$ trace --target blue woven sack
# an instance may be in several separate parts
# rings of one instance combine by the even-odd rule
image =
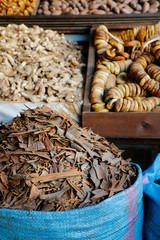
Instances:
[[[151,166],[143,173],[143,184],[144,192],[147,197],[146,196],[145,206],[145,210],[144,229],[144,233],[146,240],[160,240],[160,183],[158,183],[154,182],[160,179],[160,154],[158,154],[155,160]]]
[[[46,240],[50,239],[57,240],[114,240],[126,239],[131,240],[142,240],[143,216],[143,196],[142,173],[140,168],[137,164],[138,175],[134,184],[127,189],[107,199],[96,205],[85,207],[84,208],[57,212],[28,211],[22,210],[0,209],[0,240]]]

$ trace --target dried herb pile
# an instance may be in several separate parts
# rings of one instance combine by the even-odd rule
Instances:
[[[0,207],[5,208],[31,210],[52,211],[60,211],[78,208],[96,204],[105,199],[129,187],[135,181],[136,175],[136,171],[135,167],[131,166],[131,159],[124,160],[121,155],[122,151],[117,148],[114,144],[110,144],[106,139],[94,133],[90,130],[83,129],[75,125],[66,117],[56,112],[45,106],[34,109],[28,109],[20,114],[22,116],[14,118],[12,121],[1,125],[0,130]]]

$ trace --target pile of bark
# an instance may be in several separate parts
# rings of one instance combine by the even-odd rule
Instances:
[[[105,199],[110,197],[119,192],[124,190],[133,184],[137,175],[136,168],[131,163],[131,159],[124,160],[122,156],[122,151],[113,144],[111,144],[104,138],[94,133],[89,129],[83,129],[72,123],[70,119],[45,106],[34,109],[28,109],[21,113],[20,117],[16,117],[11,121],[0,126],[0,207],[3,208],[44,211],[61,211],[83,207],[96,204]]]

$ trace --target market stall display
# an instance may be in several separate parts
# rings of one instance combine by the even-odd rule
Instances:
[[[0,236],[3,240],[14,239],[22,240],[55,239],[103,240],[124,239],[142,240],[143,222],[143,196],[142,169],[129,158],[125,159],[122,150],[107,140],[128,144],[132,141],[137,144],[155,144],[160,143],[160,50],[159,21],[160,4],[158,0],[98,0],[94,1],[88,0],[44,0],[8,1],[2,0],[0,6],[0,134]],[[79,34],[80,38],[89,40],[89,45],[71,40],[66,40],[65,34]],[[88,57],[88,62],[84,60],[83,52],[85,46]],[[148,235],[157,233],[151,229],[146,224],[145,231],[151,231]],[[147,167],[146,158],[141,165]],[[154,184],[160,184],[158,179]],[[149,215],[147,220],[152,221]]]

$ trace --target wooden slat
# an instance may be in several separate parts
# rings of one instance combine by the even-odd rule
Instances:
[[[83,112],[82,115],[83,127],[87,127],[92,129],[94,132],[106,137],[130,138],[148,138],[150,139],[155,138],[159,138],[160,140],[160,113],[122,113],[124,112],[116,113],[112,112],[106,113],[87,112]]]
[[[144,14],[126,15],[122,14],[108,15],[97,15],[71,16],[73,15],[67,16],[45,16],[41,15],[31,16],[0,16],[0,25],[6,25],[10,23],[23,23],[27,25],[33,25],[37,24],[41,26],[41,27],[50,28],[54,26],[65,27],[69,27],[73,28],[74,27],[78,28],[85,27],[92,27],[93,24],[105,24],[110,25],[113,29],[119,27],[119,29],[124,27],[124,25],[129,26],[127,27],[133,26],[137,24],[148,24],[153,23],[153,24],[160,20],[160,13],[155,13],[157,14]]]

